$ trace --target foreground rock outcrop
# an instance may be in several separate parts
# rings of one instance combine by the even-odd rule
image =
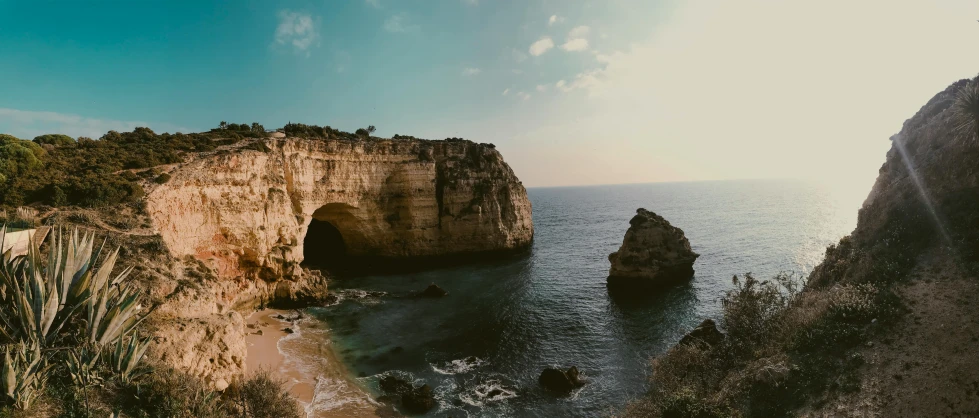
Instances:
[[[653,362],[652,389],[645,397],[628,405],[624,417],[674,416],[678,404],[703,416],[859,416],[872,417],[979,416],[979,367],[974,350],[979,334],[979,250],[979,123],[979,77],[955,82],[924,105],[891,139],[891,148],[870,193],[859,212],[855,231],[827,249],[825,258],[812,272],[800,291],[786,275],[766,283],[748,277],[722,299],[721,331],[707,321]]]
[[[681,229],[673,226],[662,217],[641,207],[631,220],[622,245],[618,251],[608,255],[611,266],[608,279],[608,289],[612,291],[647,290],[690,279],[694,275],[693,264],[699,255],[691,250],[690,244]]]

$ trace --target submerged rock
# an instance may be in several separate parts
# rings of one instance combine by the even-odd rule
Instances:
[[[546,389],[556,392],[566,393],[576,388],[584,385],[585,381],[580,378],[580,374],[577,367],[573,366],[566,370],[562,370],[555,368],[547,368],[543,370],[538,380],[539,384]]]
[[[410,392],[414,389],[410,382],[396,376],[387,375],[381,378],[379,382],[379,385],[382,390],[390,394],[402,395]]]
[[[630,221],[630,226],[625,235],[624,240],[619,250],[609,255],[611,266],[607,283],[610,291],[647,290],[690,279],[694,275],[693,265],[699,255],[691,250],[690,244],[681,229],[673,226],[662,217],[641,207]]]
[[[721,342],[725,336],[718,330],[714,321],[710,319],[705,319],[704,321],[680,340],[679,344],[686,345],[705,345],[708,347],[713,346]]]
[[[436,403],[431,387],[429,385],[425,384],[402,395],[402,405],[405,411],[412,414],[423,414],[435,407]]]
[[[417,295],[421,297],[438,298],[445,296],[449,293],[437,285],[432,283],[424,290]]]

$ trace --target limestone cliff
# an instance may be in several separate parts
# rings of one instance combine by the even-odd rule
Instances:
[[[299,266],[304,260],[304,242],[313,220],[328,223],[342,238],[345,255],[368,261],[455,257],[521,250],[529,246],[533,238],[531,207],[524,188],[495,147],[466,141],[384,140],[357,141],[277,138],[240,144],[230,149],[190,157],[185,163],[166,167],[171,179],[163,184],[147,184],[146,212],[174,261],[168,276],[149,286],[160,302],[150,323],[156,337],[151,356],[205,379],[220,388],[244,370],[244,323],[241,315],[263,302],[309,299],[325,296],[326,284],[324,277]]]
[[[465,141],[389,140],[373,141],[311,140],[287,138],[266,141],[267,152],[242,149],[195,159],[172,170],[170,181],[148,191],[147,210],[174,257],[193,256],[214,269],[220,278],[262,279],[273,283],[281,278],[296,280],[302,277],[303,245],[312,220],[326,221],[339,231],[348,256],[384,257],[391,259],[448,256],[526,248],[533,239],[531,208],[525,189],[494,147]]]

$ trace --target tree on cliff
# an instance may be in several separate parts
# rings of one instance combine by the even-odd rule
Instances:
[[[979,141],[979,79],[972,81],[960,90],[955,103],[953,107],[953,111],[957,119],[958,124],[957,128],[965,132]]]

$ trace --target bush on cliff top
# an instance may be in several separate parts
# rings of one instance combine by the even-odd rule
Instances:
[[[214,151],[219,146],[236,144],[245,138],[266,138],[268,133],[260,123],[242,124],[221,122],[219,127],[203,133],[158,134],[146,127],[137,127],[131,132],[110,131],[97,140],[81,136],[76,140],[66,135],[52,134],[37,136],[31,141],[0,133],[0,209],[36,203],[58,207],[65,206],[98,207],[115,205],[139,201],[144,195],[140,176],[132,172],[183,161],[185,153]],[[372,139],[373,125],[356,133],[345,132],[326,126],[308,125],[290,122],[281,129],[287,136],[317,139],[355,140]],[[241,148],[266,152],[271,150],[261,141],[254,141]],[[151,177],[141,177],[161,181],[157,172]],[[418,139],[413,137],[396,135],[396,139]],[[447,141],[458,141],[462,138],[448,138]]]

